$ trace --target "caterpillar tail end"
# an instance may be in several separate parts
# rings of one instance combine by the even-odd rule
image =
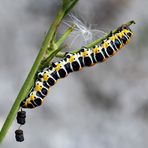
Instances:
[[[124,25],[129,26],[133,24],[135,24],[137,23],[133,20],[130,21],[122,25]]]

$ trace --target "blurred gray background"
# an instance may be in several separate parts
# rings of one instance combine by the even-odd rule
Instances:
[[[22,143],[16,143],[14,136],[14,131],[19,127],[15,120],[12,125],[3,144],[1,147],[6,148],[13,147],[17,148],[21,146],[23,148],[29,147],[70,148],[132,148],[147,148],[148,142],[148,75],[148,48],[147,50],[148,42],[148,10],[147,12],[148,0],[81,0],[73,11],[89,24],[97,24],[97,28],[107,32],[129,20],[133,19],[137,22],[132,28],[134,32],[134,36],[131,42],[121,51],[115,56],[106,62],[73,74],[62,80],[57,83],[46,98],[45,103],[42,107],[37,108],[33,110],[27,110],[27,123],[22,128],[24,131],[25,141]],[[30,69],[39,50],[43,38],[56,13],[60,0],[13,0],[0,0],[0,88],[0,127],[1,127]]]

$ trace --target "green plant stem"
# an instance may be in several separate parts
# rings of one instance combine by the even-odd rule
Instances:
[[[0,132],[0,142],[1,144],[3,140],[14,119],[19,108],[21,102],[27,95],[34,81],[33,79],[39,67],[45,52],[50,44],[55,33],[58,26],[63,18],[63,17],[65,13],[63,10],[64,9],[60,9],[48,32],[42,44],[41,49],[31,69],[26,80],[25,81],[16,99],[8,115]]]
[[[53,42],[52,40],[52,47],[48,49],[46,56],[47,54],[47,56],[42,62],[38,70],[40,71],[41,70],[45,67],[49,66],[50,62],[55,56],[56,54],[62,50],[65,46],[60,47],[71,32],[74,30],[75,26],[75,25],[72,26],[65,31],[65,32],[55,44],[55,38]]]
[[[60,58],[64,58],[66,54],[66,52],[58,52],[56,55],[56,57]]]
[[[49,66],[51,61],[59,51],[61,51],[63,48],[62,47],[55,50],[52,50],[50,53],[50,54],[46,59],[42,61],[38,70],[40,71],[41,70],[45,67],[48,67]]]
[[[60,46],[65,40],[68,36],[74,29],[76,26],[74,24],[73,26],[67,29],[65,33],[61,36],[59,40],[56,42],[57,48],[61,47]]]
[[[65,10],[65,14],[66,16],[69,12],[76,4],[79,0],[63,0],[63,9]]]
[[[85,47],[90,48],[91,48],[97,44],[99,44],[100,43],[110,35],[110,33],[107,34],[100,38],[85,46]],[[63,58],[64,58],[64,57],[66,53],[64,52],[58,52],[56,55],[56,57]],[[122,25],[123,26],[124,25],[129,26],[133,24],[135,24],[135,22],[134,21],[130,21]],[[79,51],[81,49],[77,49],[73,51],[70,53],[75,53]],[[117,27],[116,29],[111,32],[114,33],[119,29]]]
[[[43,69],[45,67],[49,66],[50,62],[56,55],[58,53],[64,48],[67,46],[64,46],[60,47],[61,45],[73,30],[74,30],[75,26],[74,24],[73,26],[69,27],[65,32],[55,44],[55,38],[53,42],[52,40],[52,45],[51,49],[49,48],[46,55],[48,56],[42,61],[42,62],[40,66],[39,71]]]
[[[100,43],[110,35],[110,34],[111,33],[107,34],[102,37],[87,45],[84,47],[91,48],[96,45]],[[134,24],[136,23],[132,20],[133,21],[130,21],[122,25],[123,26],[124,25],[129,26],[133,24]],[[79,51],[81,49],[77,49],[72,52],[70,53],[75,53]],[[112,31],[112,33],[116,33],[119,27],[117,28],[116,29]]]

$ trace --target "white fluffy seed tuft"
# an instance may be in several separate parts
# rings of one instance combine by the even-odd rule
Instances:
[[[64,24],[69,27],[73,25],[77,26],[76,27],[72,33],[71,32],[70,38],[73,38],[70,44],[70,46],[73,46],[75,44],[79,45],[80,47],[84,46],[89,43],[95,40],[105,34],[107,34],[104,31],[98,30],[92,27],[94,25],[87,25],[73,14],[72,13],[70,14],[69,15],[70,20],[66,21],[64,21]],[[79,48],[78,46],[77,48]]]

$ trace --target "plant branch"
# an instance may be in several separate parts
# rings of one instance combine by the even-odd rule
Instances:
[[[45,52],[47,52],[46,51],[52,40],[58,26],[62,20],[65,14],[65,11],[62,9],[60,9],[48,32],[42,44],[41,49],[39,52],[37,57],[29,73],[27,78],[24,83],[15,101],[8,115],[0,132],[0,143],[2,142],[10,127],[14,119],[19,108],[21,102],[27,95],[30,89],[33,84],[34,80],[34,77],[39,67]]]
[[[51,50],[50,47],[47,52],[46,57],[42,62],[40,66],[39,71],[43,69],[45,67],[49,66],[50,62],[55,56],[58,57],[55,55],[62,53],[62,57],[64,57],[65,54],[63,55],[64,52],[59,52],[64,48],[66,47],[64,46],[60,47],[61,45],[73,30],[74,30],[75,26],[74,24],[73,26],[69,27],[65,32],[55,44],[55,40],[53,41],[52,42]]]
[[[58,11],[57,15],[54,20],[46,35],[41,47],[41,48],[35,61],[24,83],[13,105],[12,106],[10,111],[6,119],[0,132],[0,142],[1,144],[8,131],[13,121],[20,106],[21,101],[23,101],[23,100],[27,95],[34,82],[34,78],[36,73],[37,72],[44,57],[48,49],[50,49],[49,58],[51,55],[51,59],[53,58],[53,54],[51,46],[53,45],[51,43],[54,41],[57,29],[57,28],[61,22],[63,18],[75,5],[78,1],[79,0],[63,0],[63,5],[62,5],[60,10]],[[61,41],[60,40],[58,44],[60,45],[62,43],[60,43]]]
[[[91,48],[97,44],[99,44],[100,43],[110,35],[110,33],[107,34],[100,38],[85,46],[85,47],[90,48]],[[63,58],[65,57],[65,52],[58,52],[56,55],[56,57]],[[133,24],[135,24],[135,22],[134,21],[130,21],[122,25],[123,26],[124,25],[129,26]],[[81,49],[77,49],[73,51],[70,53],[75,53],[79,51]],[[116,28],[116,29],[111,32],[114,33],[118,30],[118,29],[120,27]]]
[[[107,34],[102,37],[87,45],[84,47],[91,48],[97,44],[99,44],[100,43],[110,35],[110,33]],[[136,23],[132,20],[133,21],[130,21],[122,25],[121,27],[124,25],[129,26],[133,24],[134,24]],[[70,53],[75,53],[79,51],[81,49],[77,49],[72,52]],[[116,33],[119,27],[117,28],[116,29],[112,31],[112,33]]]
[[[68,36],[74,29],[76,26],[74,25],[72,26],[66,30],[66,31],[56,43],[58,49],[60,46],[65,40]]]
[[[45,67],[48,67],[49,66],[51,61],[55,56],[57,53],[63,49],[63,47],[59,48],[55,50],[51,50],[48,57],[44,60],[42,61],[38,70],[40,71],[41,70]]]

